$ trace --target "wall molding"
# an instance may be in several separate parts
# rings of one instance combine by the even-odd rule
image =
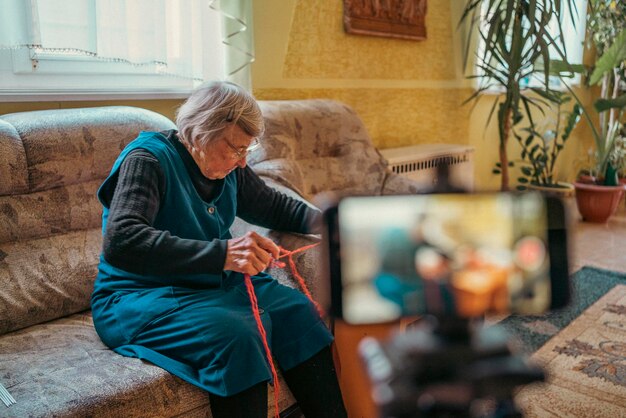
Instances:
[[[433,89],[437,90],[446,89],[470,89],[475,88],[472,80],[461,79],[445,81],[439,80],[414,80],[382,79],[289,79],[283,78],[279,80],[268,80],[260,85],[254,85],[254,89]]]

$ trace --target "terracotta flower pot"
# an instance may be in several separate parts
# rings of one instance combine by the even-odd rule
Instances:
[[[590,184],[595,184],[598,182],[597,181],[596,177],[589,175],[580,175],[577,180],[579,183]]]
[[[599,223],[605,223],[616,211],[624,191],[625,185],[610,186],[598,185],[575,182],[574,184],[576,191],[576,200],[578,209],[584,221]]]

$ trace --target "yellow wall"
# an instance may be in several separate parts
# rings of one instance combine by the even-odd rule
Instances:
[[[345,35],[342,22],[342,0],[304,1],[264,0],[254,4],[256,61],[253,65],[253,88],[257,98],[266,100],[322,97],[340,100],[352,106],[363,119],[376,146],[384,148],[428,142],[468,143],[468,107],[461,109],[460,104],[470,92],[463,88],[463,80],[457,78],[450,12],[448,1],[430,1],[427,19],[428,41],[422,42],[366,36]]]
[[[486,130],[485,124],[493,96],[482,99],[472,113],[470,105],[460,105],[473,91],[461,73],[460,53],[455,34],[456,18],[451,6],[460,0],[429,0],[426,21],[428,39],[424,42],[344,34],[342,19],[343,0],[254,0],[254,28],[256,60],[252,67],[254,94],[260,100],[314,98],[331,98],[347,103],[355,109],[363,120],[375,145],[380,149],[422,143],[451,143],[468,144],[475,147],[476,186],[480,191],[499,188],[499,177],[490,173],[497,158],[497,130],[494,123]],[[0,103],[0,114],[31,110],[116,105],[131,105],[153,110],[171,119],[182,100],[111,100],[107,101],[68,101]],[[571,181],[590,145],[588,130],[581,123],[566,148],[559,165],[560,177]],[[518,154],[518,146],[511,141],[511,157]]]
[[[471,105],[461,105],[473,92],[471,85],[461,74],[460,48],[455,31],[458,10],[451,9],[456,0],[429,0],[426,21],[428,39],[423,42],[345,34],[343,27],[343,0],[257,0],[254,4],[254,19],[256,58],[252,68],[254,94],[260,100],[319,98],[337,99],[351,105],[362,118],[375,145],[380,149],[422,143],[449,143],[468,144],[475,147],[476,187],[480,190],[493,190],[499,188],[499,177],[490,173],[497,159],[497,129],[494,123],[485,130],[485,124],[494,96],[485,96],[471,113]],[[560,177],[572,180],[578,157],[584,148],[577,132],[566,147],[560,163]],[[519,154],[518,146],[511,140],[511,157]]]

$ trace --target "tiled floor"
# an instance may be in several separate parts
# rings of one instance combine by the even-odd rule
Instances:
[[[605,224],[582,222],[577,211],[574,199],[568,201],[566,205],[571,220],[570,241],[570,269],[572,273],[585,265],[589,265],[618,271],[626,272],[626,206],[623,200],[616,214]]]

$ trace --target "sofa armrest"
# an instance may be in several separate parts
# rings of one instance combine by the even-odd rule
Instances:
[[[270,239],[286,250],[294,250],[301,247],[321,242],[321,236],[312,234],[302,234],[277,231],[250,224],[237,217],[231,228],[232,236],[240,236],[250,231],[256,232],[260,235]],[[321,248],[318,246],[293,256],[298,272],[305,281],[311,293],[316,301],[325,287],[320,283],[320,267]],[[278,268],[272,267],[267,270],[268,274],[275,278],[282,284],[301,290],[289,267],[287,260],[283,259],[287,264],[285,268]],[[314,208],[312,204],[291,189],[265,176],[261,176],[267,185]]]
[[[294,250],[298,248],[313,244],[320,243],[321,239],[318,235],[293,233],[276,231],[250,224],[238,218],[237,218],[231,228],[231,233],[235,236],[240,236],[250,231],[256,232],[260,235],[269,238],[278,245],[287,250]],[[313,295],[316,294],[318,272],[315,266],[319,265],[318,259],[320,255],[318,246],[293,256],[298,272],[304,279]],[[287,264],[285,268],[271,267],[266,271],[284,285],[300,289]],[[287,262],[286,258],[280,260]]]
[[[426,185],[417,182],[408,178],[392,172],[388,172],[383,182],[381,190],[381,195],[393,195],[416,194],[429,192],[432,189]]]

